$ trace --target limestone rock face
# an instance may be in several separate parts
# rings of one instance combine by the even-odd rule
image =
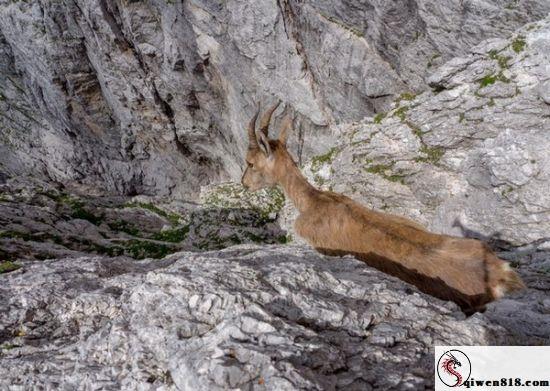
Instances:
[[[296,246],[257,246],[244,245],[216,252],[175,254],[162,260],[137,261],[124,258],[89,257],[27,263],[23,269],[1,276],[0,297],[0,389],[31,389],[37,387],[68,389],[84,387],[107,389],[221,390],[230,388],[283,390],[306,389],[416,389],[433,387],[433,345],[438,344],[511,344],[518,341],[509,331],[480,314],[465,318],[457,306],[420,294],[406,284],[378,272],[351,258],[334,258],[322,256],[310,249]]]
[[[256,102],[268,103],[280,98],[296,111],[300,155],[306,157],[335,140],[327,130],[330,124],[353,121],[386,108],[394,97],[404,91],[425,89],[427,76],[436,65],[465,52],[483,39],[506,36],[525,23],[543,18],[550,10],[550,5],[546,0],[510,1],[499,0],[468,2],[422,0],[383,2],[367,0],[315,1],[274,0],[256,1],[130,1],[94,0],[31,1],[3,1],[0,5],[0,116],[0,173],[11,176],[28,172],[62,182],[72,181],[95,186],[106,193],[195,196],[200,184],[239,176],[245,143],[244,125],[252,114]]]

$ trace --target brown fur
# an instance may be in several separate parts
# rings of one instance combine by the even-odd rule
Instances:
[[[286,196],[291,199],[300,213],[295,223],[296,232],[321,252],[333,255],[349,254],[382,271],[402,279],[416,286],[422,291],[443,299],[456,301],[466,313],[482,309],[484,304],[500,297],[504,294],[525,287],[520,278],[481,241],[431,233],[418,224],[406,218],[371,210],[343,195],[319,190],[310,185],[300,172],[287,150],[283,141],[286,136],[286,130],[282,141],[261,139],[251,140],[247,158],[248,165],[241,183],[252,190],[275,185],[281,185]]]

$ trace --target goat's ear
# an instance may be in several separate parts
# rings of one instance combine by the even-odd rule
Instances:
[[[292,124],[292,117],[288,113],[283,120],[281,127],[281,130],[278,139],[280,143],[284,146],[286,146],[286,144],[288,136],[288,132]]]
[[[270,158],[272,155],[271,147],[270,147],[268,137],[261,131],[256,132],[256,133],[258,145],[260,149],[266,156],[266,157]]]

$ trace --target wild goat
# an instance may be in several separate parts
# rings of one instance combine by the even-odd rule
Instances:
[[[262,115],[258,131],[255,130],[259,109],[248,124],[249,147],[246,158],[247,166],[242,178],[242,185],[251,190],[280,185],[300,213],[295,223],[295,231],[321,253],[333,255],[350,254],[376,268],[410,283],[427,293],[440,298],[455,301],[467,314],[483,309],[485,304],[509,292],[521,289],[524,285],[520,278],[505,262],[501,260],[481,241],[431,233],[417,223],[405,218],[368,209],[347,197],[333,192],[318,190],[309,183],[302,174],[286,148],[287,133],[292,123],[290,116],[285,117],[278,140],[268,140],[269,121],[279,102]]]

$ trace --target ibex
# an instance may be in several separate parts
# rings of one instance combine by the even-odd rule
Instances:
[[[249,147],[246,158],[247,166],[242,178],[242,184],[251,191],[279,185],[300,213],[294,225],[297,234],[304,238],[316,249],[324,254],[335,255],[351,254],[369,265],[412,284],[424,292],[445,300],[453,300],[467,313],[483,310],[485,304],[501,297],[506,293],[524,288],[523,282],[507,263],[501,260],[481,241],[432,233],[407,218],[371,210],[343,195],[328,191],[322,191],[312,186],[302,174],[286,148],[287,133],[292,123],[291,117],[285,116],[278,140],[268,140],[268,130],[271,118],[279,102],[262,115],[258,131],[255,130],[260,108],[248,124]]]

